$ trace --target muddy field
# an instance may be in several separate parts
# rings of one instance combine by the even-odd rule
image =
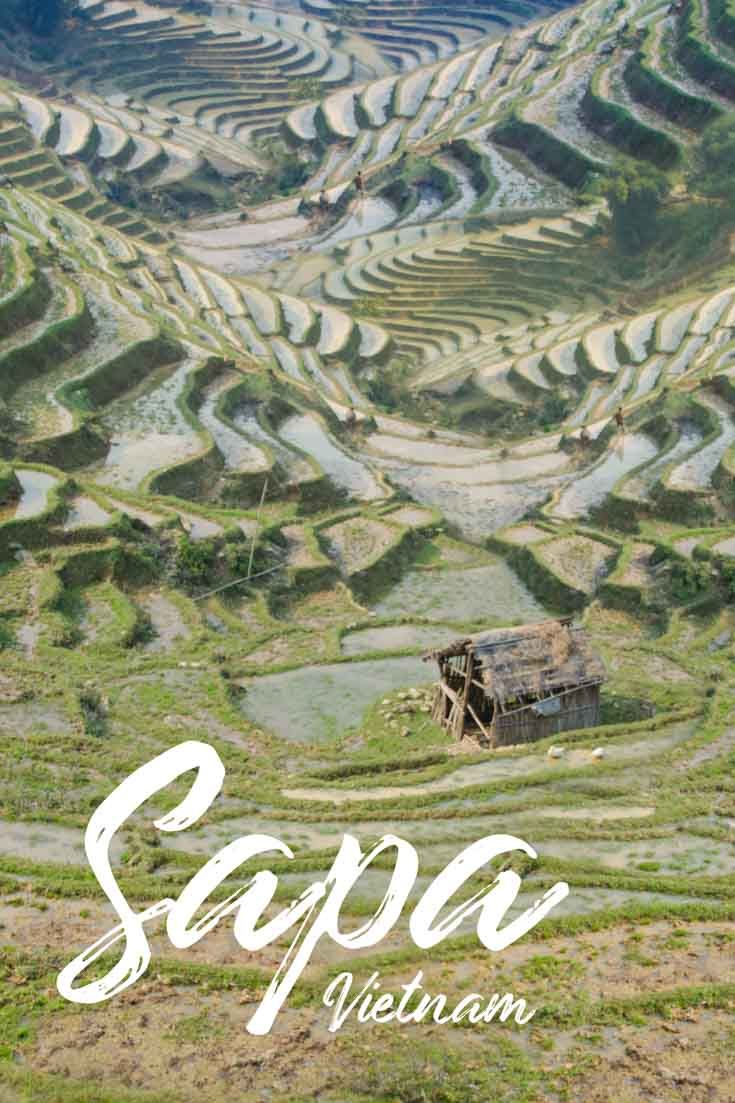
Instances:
[[[728,89],[732,83],[732,14],[721,5],[587,2],[579,12],[529,0],[522,5],[285,1],[259,7],[115,0],[70,14],[58,41],[26,29],[15,52],[4,8],[0,21],[0,1103],[735,1103],[731,1063],[735,1034],[735,269],[730,199],[700,188],[700,130],[732,105],[691,71],[692,35]],[[226,768],[221,791],[186,830],[163,831],[194,782],[191,770],[146,799],[113,835],[110,871],[134,914],[179,897],[206,863],[245,835],[269,836],[268,849],[227,870],[190,920],[210,930],[186,950],[175,950],[160,914],[146,926],[152,961],[136,984],[99,1005],[71,1004],[56,989],[59,971],[116,923],[116,913],[89,869],[84,831],[95,810],[135,769],[184,742],[207,743]],[[417,874],[384,940],[354,948],[322,935],[268,1035],[247,1031],[297,932],[277,919],[290,904],[316,899],[299,932],[306,936],[345,835],[367,851],[388,834],[417,848]],[[586,631],[593,660],[552,683],[566,656],[488,659],[471,692],[480,710],[533,712],[535,739],[503,746],[479,725],[457,740],[437,720],[438,649],[489,630],[567,618]],[[640,154],[660,186],[665,247],[633,259],[623,248],[610,174],[632,171]],[[447,1008],[509,995],[531,1012],[525,1023],[502,1021],[359,1021],[376,994],[400,996],[413,981]],[[444,938],[419,947],[409,916],[434,880],[462,850],[490,833],[523,839],[533,850],[505,852],[459,885],[436,921]],[[390,849],[361,870],[338,913],[344,939],[392,907]],[[508,948],[490,952],[477,937],[481,894],[513,884],[498,934],[561,885],[557,907]],[[563,697],[592,669],[600,723],[579,729],[542,696],[554,684]],[[243,890],[278,933],[258,951],[240,946]],[[337,1031],[324,995],[350,969],[357,1003]],[[112,942],[82,979],[100,979],[122,950]]]

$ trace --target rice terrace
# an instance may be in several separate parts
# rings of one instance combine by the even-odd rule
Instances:
[[[735,11],[734,0],[283,0],[3,0],[0,24],[0,1103],[618,1103],[734,1103],[735,955]],[[510,919],[563,881],[570,892],[544,921],[499,955],[479,944],[472,921],[427,951],[410,940],[407,909],[380,947],[345,954],[321,940],[268,1036],[244,1031],[293,935],[248,955],[233,941],[231,916],[184,953],[149,924],[152,961],[145,978],[111,1002],[80,1008],[58,995],[58,971],[111,927],[114,915],[85,859],[84,828],[102,801],[142,764],[187,740],[210,743],[227,768],[223,792],[188,830],[163,835],[152,823],[182,801],[192,782],[180,778],[128,820],[112,844],[113,873],[137,910],[179,895],[207,859],[236,838],[257,832],[284,840],[295,856],[257,858],[217,886],[211,901],[225,903],[258,868],[278,875],[273,915],[328,871],[346,834],[368,851],[387,833],[410,839],[421,857],[409,907],[464,846],[494,833],[527,839],[539,856],[515,855],[463,886],[467,897],[509,869],[523,877]],[[421,971],[423,988],[456,1004],[471,993],[514,993],[536,1011],[530,1022],[361,1024],[353,1017],[331,1034],[322,997],[345,968],[396,993]],[[389,853],[376,858],[342,906],[341,924],[352,932],[377,913],[394,867]]]

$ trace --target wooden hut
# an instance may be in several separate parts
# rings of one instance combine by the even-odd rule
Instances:
[[[444,648],[424,654],[424,661],[438,661],[440,678],[434,703],[433,718],[460,740],[467,735],[493,746],[533,741],[567,730],[594,726],[600,722],[600,688],[605,676],[602,661],[591,649],[587,633],[567,618],[528,625],[492,630],[458,640]]]

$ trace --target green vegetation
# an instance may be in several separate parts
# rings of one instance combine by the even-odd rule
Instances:
[[[67,16],[73,13],[78,6],[75,0],[8,0],[4,5],[4,13],[0,16],[0,20],[11,23],[15,21],[35,34],[46,37],[50,36],[56,32],[61,21]]]
[[[669,192],[670,185],[665,175],[653,166],[629,160],[619,162],[601,187],[610,204],[613,232],[618,245],[625,254],[636,255],[646,251],[657,239],[660,233],[659,216],[662,205]]]
[[[728,201],[732,201],[732,175],[735,170],[735,114],[726,115],[712,123],[705,129],[697,146],[697,169],[692,181],[693,186],[702,194]]]
[[[10,1103],[307,1103],[457,1103],[498,1098],[513,1103],[624,1097],[634,1079],[645,1099],[668,1099],[673,1084],[715,1099],[729,1091],[735,894],[732,871],[735,578],[735,266],[731,257],[733,140],[729,4],[688,2],[682,11],[589,4],[579,11],[430,5],[341,4],[337,31],[318,10],[220,9],[130,3],[76,13],[67,37],[46,29],[69,13],[49,4],[4,7],[2,33],[22,60],[0,90],[0,206],[0,829],[0,1097]],[[508,953],[488,955],[470,926],[428,951],[415,947],[402,920],[385,943],[352,960],[322,942],[270,1038],[253,1038],[242,1028],[272,977],[283,947],[241,956],[227,919],[185,955],[152,930],[153,962],[136,989],[101,1009],[62,1004],[53,985],[60,966],[102,934],[110,918],[84,856],[83,831],[92,811],[135,768],[184,739],[208,741],[227,766],[223,793],[186,833],[161,834],[151,822],[184,797],[192,779],[180,778],[128,823],[111,850],[115,876],[135,909],[178,894],[210,855],[253,830],[283,839],[293,852],[250,863],[276,874],[275,905],[290,903],[327,871],[346,831],[367,847],[391,831],[417,846],[421,876],[408,905],[457,852],[484,833],[511,833],[531,842],[539,855],[508,862],[523,878],[521,908],[563,879],[568,900]],[[583,623],[606,668],[599,725],[500,750],[470,739],[458,747],[432,717],[437,666],[424,653],[479,631],[566,613]],[[522,1034],[509,1024],[374,1028],[350,1022],[328,1037],[324,988],[346,968],[396,994],[420,969],[429,994],[514,993],[537,1012]],[[382,855],[344,903],[343,930],[357,930],[381,903],[392,856]],[[217,887],[213,905],[242,890],[242,870]],[[485,887],[501,863],[466,885],[463,899]],[[503,39],[513,17],[534,25]]]
[[[293,99],[299,101],[317,98],[321,92],[321,82],[315,77],[300,77],[292,79],[289,85],[290,92]]]
[[[506,1102],[529,1103],[536,1099],[540,1074],[518,1046],[508,1041],[496,1040],[493,1044],[495,1052],[490,1062],[478,1055],[473,1059],[464,1051],[454,1050],[438,1045],[425,1045],[405,1055],[396,1055],[389,1064],[376,1063],[358,1089],[356,1099],[367,1098],[373,1103],[423,1103],[430,1099],[434,1103],[469,1103],[481,1094]]]
[[[21,488],[14,470],[9,464],[0,461],[0,506],[7,506],[16,501],[20,496],[21,492]]]

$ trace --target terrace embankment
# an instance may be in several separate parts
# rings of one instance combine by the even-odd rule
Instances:
[[[8,947],[0,977],[0,1095],[3,1099],[143,1103],[149,1099],[348,1103],[659,1099],[710,1102],[729,1091],[729,1011],[733,998],[733,668],[735,577],[735,273],[724,236],[712,243],[706,268],[671,244],[654,276],[616,253],[614,215],[595,182],[624,153],[668,174],[674,218],[698,153],[698,129],[734,104],[727,12],[712,3],[545,6],[304,0],[299,8],[116,2],[89,3],[54,60],[30,55],[0,82],[0,387],[0,838],[0,918]],[[53,984],[63,959],[99,938],[111,920],[82,855],[89,814],[133,768],[187,738],[210,742],[228,768],[222,795],[192,829],[163,837],[151,825],[157,809],[142,807],[115,843],[112,869],[135,908],[178,893],[207,857],[239,835],[258,831],[286,839],[295,857],[261,864],[279,877],[268,919],[326,872],[346,831],[365,847],[389,831],[410,839],[421,856],[410,904],[460,848],[489,832],[515,833],[535,846],[511,919],[561,879],[571,887],[563,906],[505,955],[485,954],[470,923],[428,953],[414,947],[404,914],[381,947],[346,957],[324,938],[270,1038],[242,1031],[283,955],[288,937],[244,959],[226,919],[184,955],[153,931],[153,963],[145,980],[100,1010],[61,1004]],[[436,667],[422,653],[477,631],[564,614],[580,619],[606,666],[600,726],[498,751],[453,741],[430,717]],[[527,1031],[487,1023],[478,1034],[417,1024],[411,1046],[389,1029],[326,1031],[325,986],[344,967],[397,991],[421,968],[426,988],[455,1002],[470,991],[512,990],[538,1009]],[[344,930],[363,925],[384,898],[390,861],[376,862],[344,903]],[[217,890],[215,904],[242,888],[236,873]]]

